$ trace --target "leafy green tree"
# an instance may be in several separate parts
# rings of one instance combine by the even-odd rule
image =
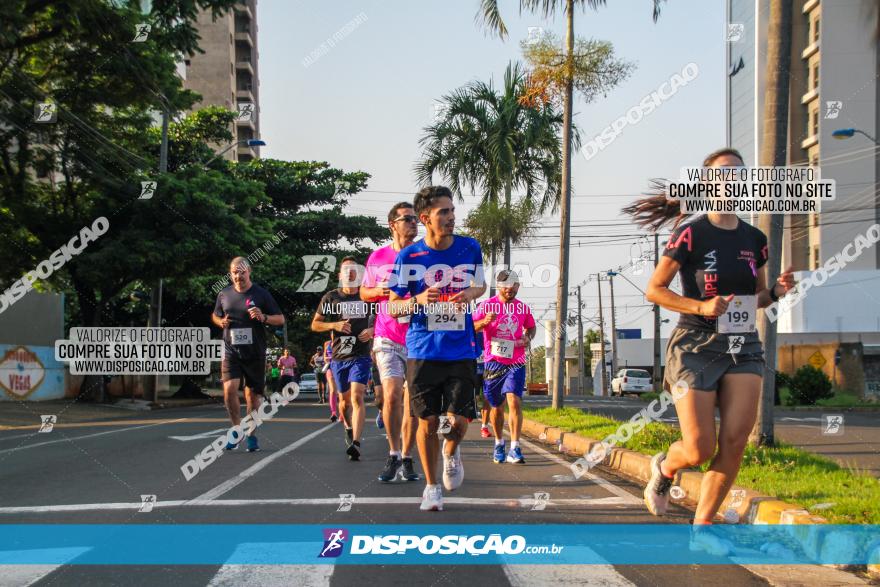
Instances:
[[[829,377],[821,370],[816,368],[811,365],[804,365],[797,370],[791,380],[790,389],[791,393],[790,395],[793,405],[815,405],[818,400],[833,398],[832,383]]]
[[[562,125],[562,155],[560,185],[561,195],[561,232],[559,266],[562,274],[557,287],[557,322],[561,322],[568,312],[568,288],[570,233],[571,180],[571,148],[579,148],[574,144],[575,132],[573,125],[573,98],[575,86],[576,60],[575,46],[574,15],[575,7],[596,9],[606,4],[605,0],[519,0],[520,12],[540,13],[545,18],[553,16],[558,9],[564,13],[566,20],[566,38],[565,42],[562,85],[563,120]],[[489,30],[504,39],[508,32],[500,11],[499,0],[481,0],[478,17]],[[562,384],[564,380],[563,335],[559,335],[555,358],[559,372],[554,379],[556,383],[553,392],[553,407],[559,409],[563,404]],[[659,16],[661,0],[653,0],[653,18],[655,22]]]
[[[562,126],[562,117],[551,104],[528,107],[520,99],[526,92],[526,78],[518,64],[508,64],[500,91],[496,90],[492,82],[475,81],[442,98],[442,114],[437,122],[426,128],[420,143],[424,153],[415,168],[416,179],[422,186],[431,184],[435,174],[442,178],[459,197],[467,186],[480,196],[482,201],[512,210],[514,190],[522,190],[522,200],[538,213],[555,208],[559,200],[561,157],[560,134]],[[509,266],[511,262],[511,247],[515,233],[503,232],[504,263]],[[512,212],[505,217],[510,220],[519,216],[519,212]],[[501,227],[513,226],[512,222],[500,222]]]

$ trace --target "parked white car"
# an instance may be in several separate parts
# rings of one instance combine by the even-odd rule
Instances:
[[[316,376],[314,373],[303,373],[299,383],[300,393],[300,397],[308,395],[314,395],[317,399],[318,395],[318,388]]]
[[[650,374],[646,371],[642,369],[620,369],[616,377],[611,380],[612,395],[621,396],[626,393],[632,393],[639,394],[653,391],[652,383]]]

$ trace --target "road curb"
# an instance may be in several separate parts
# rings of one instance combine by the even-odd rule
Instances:
[[[776,524],[795,525],[828,524],[825,518],[811,514],[801,506],[782,501],[772,496],[734,485],[719,510],[727,520],[760,525]],[[525,435],[542,442],[556,446],[559,451],[573,456],[582,457],[590,453],[594,446],[601,445],[600,441],[524,418],[522,430]],[[645,484],[650,477],[650,456],[624,448],[612,447],[600,466],[612,472]],[[684,492],[684,496],[675,501],[681,505],[693,510],[698,502],[703,475],[700,471],[683,471],[677,477],[677,484]]]

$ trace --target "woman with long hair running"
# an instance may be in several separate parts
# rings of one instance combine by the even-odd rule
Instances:
[[[764,268],[768,255],[766,235],[734,215],[711,212],[685,220],[677,201],[670,200],[661,194],[640,200],[623,210],[640,225],[656,231],[674,220],[673,232],[649,282],[645,298],[666,309],[680,313],[680,320],[668,341],[664,382],[667,389],[674,386],[679,393],[682,380],[687,386],[675,401],[682,438],[651,459],[651,477],[644,492],[644,501],[649,511],[658,517],[666,512],[670,488],[679,470],[700,465],[711,459],[711,464],[703,477],[694,525],[711,524],[737,476],[749,435],[755,422],[765,368],[762,345],[755,329],[757,309],[768,306],[794,287],[794,280],[789,267],[769,289]],[[703,162],[703,167],[743,167],[743,159],[735,149],[725,148],[710,154]],[[682,294],[675,293],[668,287],[677,273],[680,277]],[[715,405],[719,407],[720,425],[716,434]]]

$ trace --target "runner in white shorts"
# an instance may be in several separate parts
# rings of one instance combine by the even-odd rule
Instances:
[[[395,318],[388,313],[387,304],[389,297],[388,283],[398,252],[411,244],[417,233],[418,219],[415,214],[411,203],[402,202],[395,205],[388,214],[388,223],[392,237],[392,243],[373,252],[367,261],[365,274],[361,289],[361,299],[379,305],[376,317],[373,350],[381,381],[383,398],[382,405],[382,415],[389,444],[389,457],[377,479],[386,483],[393,481],[402,466],[404,480],[417,481],[419,477],[415,471],[411,451],[415,441],[417,423],[410,410],[409,394],[405,385],[407,356],[406,337],[410,316]]]

